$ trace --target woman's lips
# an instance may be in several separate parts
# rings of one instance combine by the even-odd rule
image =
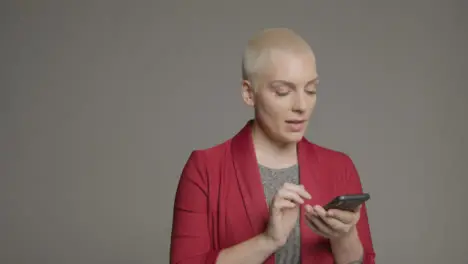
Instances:
[[[286,120],[286,122],[288,126],[289,130],[291,130],[293,132],[299,132],[303,131],[303,130],[305,126],[305,120]]]

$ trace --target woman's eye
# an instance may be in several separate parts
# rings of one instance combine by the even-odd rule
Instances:
[[[276,94],[279,96],[284,96],[288,95],[290,91],[289,90],[289,89],[285,87],[280,87],[282,88],[277,88],[276,90]]]
[[[279,96],[285,96],[289,94],[289,91],[278,91],[275,93]]]
[[[315,95],[316,93],[316,91],[314,90],[307,91],[306,89],[306,93],[310,95]]]

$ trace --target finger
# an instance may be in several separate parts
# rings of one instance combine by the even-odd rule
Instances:
[[[311,228],[313,232],[321,236],[329,238],[328,237],[328,235],[320,231],[310,219],[307,219],[307,225]]]
[[[305,210],[306,210],[305,214],[312,218],[315,217],[320,218],[320,216],[316,209],[315,211],[315,206],[312,206],[307,204],[306,206],[305,204]],[[322,215],[324,215],[323,212]]]
[[[308,224],[314,232],[318,234],[327,238],[330,238],[334,236],[332,230],[327,227],[326,226],[318,216],[316,216],[306,215],[306,219],[307,217]]]
[[[280,189],[278,192],[277,198],[282,199],[286,199],[299,204],[303,204],[304,202],[304,201],[300,196],[299,194],[293,191],[286,189]]]
[[[305,189],[303,185],[298,185],[290,183],[285,183],[282,188],[292,191],[296,192],[297,193],[302,197],[305,199],[310,199],[312,198],[310,194]]]
[[[309,216],[308,218],[310,222],[314,225],[317,230],[324,234],[328,237],[332,236],[336,236],[336,232],[325,223],[323,219],[322,219],[318,216]]]
[[[279,210],[287,208],[295,208],[297,205],[295,203],[288,200],[282,199],[277,199],[273,204],[273,206],[274,208]]]
[[[340,230],[345,228],[346,227],[345,224],[338,219],[337,219],[330,217],[329,216],[329,211],[327,211],[322,207],[318,205],[317,205],[313,207],[314,211],[323,222],[326,225],[331,229],[334,231],[340,231]]]
[[[326,216],[330,217],[328,218],[333,218],[338,220],[343,223],[348,224],[350,224],[354,222],[357,217],[357,215],[358,213],[340,210],[338,209],[331,209],[326,212]]]
[[[323,207],[319,205],[317,205],[313,206],[314,213],[315,212],[321,217],[325,217],[327,216],[327,212]]]
[[[345,233],[349,230],[350,226],[349,224],[346,224],[334,218],[328,217],[324,217],[326,218],[321,218],[326,225],[334,232],[339,233]]]
[[[355,209],[354,211],[355,213],[360,212],[361,208],[362,208],[362,204],[360,205],[356,208]]]
[[[313,212],[313,207],[310,205],[308,204],[304,206],[306,214],[312,214]]]

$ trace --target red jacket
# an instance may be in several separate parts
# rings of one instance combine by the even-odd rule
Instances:
[[[183,170],[178,186],[175,199],[170,254],[170,264],[214,264],[220,251],[253,237],[265,230],[269,215],[252,140],[249,122],[237,135],[223,143],[205,150],[196,150],[192,152]],[[318,146],[303,138],[298,144],[298,160],[300,169],[300,182],[312,194],[311,204],[324,205],[336,196],[348,193],[361,193],[362,189],[359,177],[352,160],[345,154]],[[301,238],[301,263],[334,264],[333,257],[328,240],[317,235],[308,227],[301,208],[300,222]],[[366,209],[363,205],[357,228],[364,250],[364,264],[375,264],[375,254],[373,248]],[[274,264],[274,253],[263,263]]]

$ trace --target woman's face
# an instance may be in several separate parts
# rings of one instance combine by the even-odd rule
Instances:
[[[304,135],[310,118],[316,104],[316,91],[318,80],[314,55],[312,53],[300,54],[276,51],[272,53],[268,64],[263,73],[259,75],[255,81],[256,86],[249,89],[244,89],[244,99],[246,103],[254,107],[256,120],[268,137],[280,143],[289,143],[298,142]],[[246,90],[250,90],[250,94],[246,94]]]

